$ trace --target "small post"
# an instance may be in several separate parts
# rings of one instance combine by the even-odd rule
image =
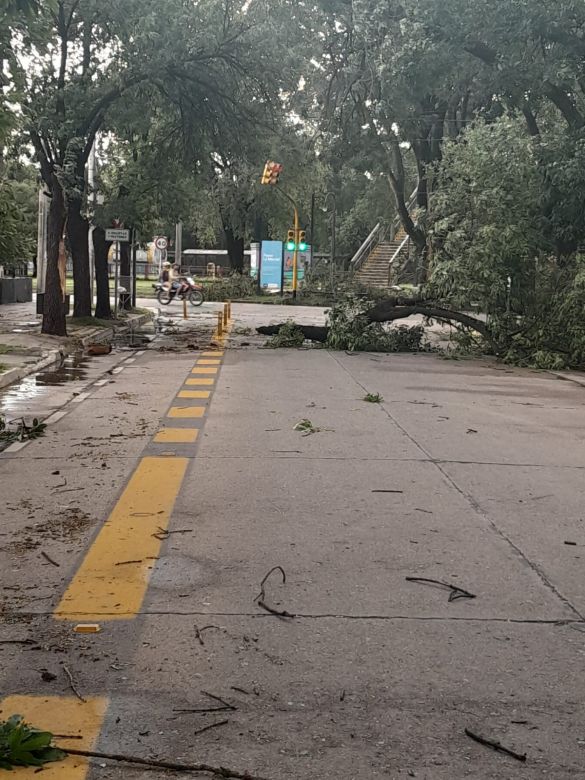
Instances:
[[[226,328],[227,326],[229,321],[228,308],[228,304],[224,302],[223,313],[223,324]]]
[[[231,312],[231,301],[229,301],[227,302],[228,312],[228,319],[230,322],[232,317]]]
[[[115,245],[115,269],[114,292],[114,317],[116,320],[118,316],[119,296],[119,275],[120,253],[120,243],[118,240]]]
[[[217,313],[217,321],[218,319],[217,328],[217,335],[222,337],[223,333],[223,314],[221,311]]]
[[[184,297],[183,300],[183,319],[188,319],[187,302],[186,297]]]

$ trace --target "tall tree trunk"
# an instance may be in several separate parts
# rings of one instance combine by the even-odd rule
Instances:
[[[238,273],[242,273],[244,268],[244,237],[236,236],[232,228],[224,227],[224,231],[230,266],[232,270]]]
[[[95,317],[102,319],[111,319],[112,315],[110,299],[108,268],[108,255],[111,243],[106,241],[105,236],[105,230],[100,227],[96,227],[93,232],[93,240],[95,256],[96,296],[96,300]]]
[[[43,312],[42,333],[50,335],[67,336],[64,302],[64,292],[62,288],[59,267],[59,253],[65,225],[66,213],[64,194],[61,185],[53,174],[51,184],[51,197],[48,215],[47,248],[47,263]]]
[[[88,240],[89,234],[89,221],[81,214],[82,202],[80,198],[69,199],[67,211],[67,233],[71,250],[73,263],[74,301],[73,317],[90,317],[92,308],[90,268]]]

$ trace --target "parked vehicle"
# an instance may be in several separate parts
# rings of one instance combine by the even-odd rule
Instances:
[[[159,283],[152,285],[156,291],[156,296],[159,303],[164,306],[168,305],[174,300],[187,300],[194,306],[199,306],[203,303],[204,299],[203,287],[195,283],[192,277],[185,277],[179,280],[170,288],[167,284]]]

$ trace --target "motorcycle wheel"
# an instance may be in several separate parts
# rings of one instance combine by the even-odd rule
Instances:
[[[190,303],[194,306],[201,306],[204,300],[203,292],[196,290],[192,290],[189,295],[189,299]]]
[[[170,304],[171,298],[168,291],[164,289],[160,289],[157,294],[157,299],[160,304],[164,306]]]

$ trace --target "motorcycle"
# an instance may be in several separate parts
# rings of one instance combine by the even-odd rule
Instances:
[[[204,301],[203,289],[201,285],[197,285],[192,277],[185,277],[180,283],[181,287],[170,288],[167,284],[159,283],[152,285],[156,292],[156,296],[159,303],[164,306],[168,305],[174,300],[188,300],[194,306],[200,306]]]

